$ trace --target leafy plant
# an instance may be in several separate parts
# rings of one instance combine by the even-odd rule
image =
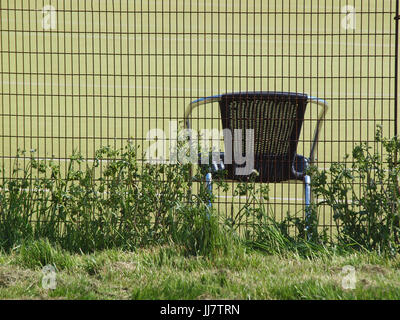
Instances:
[[[28,162],[19,158],[15,161],[11,178],[2,180],[0,187],[0,247],[9,250],[27,240],[47,239],[51,242],[71,251],[86,252],[115,247],[130,249],[143,246],[173,242],[185,245],[190,252],[205,254],[207,250],[214,250],[218,236],[218,223],[208,204],[211,194],[201,185],[198,193],[192,193],[190,186],[192,182],[190,164],[142,164],[137,162],[137,149],[129,142],[123,149],[115,150],[107,146],[96,151],[93,163],[84,162],[82,156],[75,152],[71,157],[63,174],[59,164],[52,161],[48,162],[35,160],[33,152]],[[19,157],[24,153],[20,152]]]
[[[400,167],[396,159],[400,149],[400,141],[396,136],[390,139],[382,137],[382,130],[379,126],[376,131],[374,152],[366,142],[355,147],[352,153],[353,160],[349,166],[347,155],[344,162],[332,164],[329,170],[317,171],[316,167],[312,169],[313,179],[313,191],[318,198],[324,198],[316,205],[321,209],[327,205],[333,212],[333,218],[336,224],[338,241],[343,244],[391,253],[398,252],[399,248],[400,224],[400,187],[399,183]],[[378,150],[383,150],[383,154],[379,154]]]

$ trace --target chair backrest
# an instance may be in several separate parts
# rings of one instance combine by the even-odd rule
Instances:
[[[261,182],[277,182],[299,178],[292,175],[292,164],[296,154],[297,146],[306,108],[308,96],[304,94],[284,92],[242,92],[222,95],[219,102],[223,127],[232,131],[232,146],[228,146],[232,151],[239,142],[242,147],[242,156],[246,155],[246,137],[245,133],[246,129],[253,129],[254,137],[254,168],[258,171],[259,175],[256,181]],[[228,172],[228,178],[235,180],[245,180],[249,176],[238,175],[236,170],[242,166],[236,164],[233,156],[233,163],[224,165]],[[242,129],[241,141],[235,141],[234,130]],[[227,140],[225,135],[225,149],[227,150]]]

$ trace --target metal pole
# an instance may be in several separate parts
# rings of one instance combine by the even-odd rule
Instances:
[[[208,191],[211,196],[212,193],[212,175],[211,173],[207,173],[206,176],[206,184]],[[208,204],[211,209],[212,204],[210,199]]]
[[[312,233],[311,222],[312,224],[310,205],[311,207],[311,179],[309,175],[305,175],[304,177],[305,191],[305,216],[307,237],[309,241],[310,240]]]

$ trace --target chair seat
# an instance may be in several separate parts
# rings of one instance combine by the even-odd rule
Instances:
[[[292,180],[303,180],[307,168],[309,164],[309,159],[301,155],[295,154],[295,157],[293,161],[286,160],[276,157],[261,156],[255,157],[254,168],[258,173],[258,175],[255,180],[257,182],[278,182]],[[233,164],[225,164],[224,159],[224,152],[220,152],[216,154],[209,153],[209,163],[207,164],[201,163],[201,155],[199,155],[199,163],[203,168],[204,172],[210,172],[214,175],[216,173],[229,168]],[[235,181],[248,181],[249,176],[236,175],[227,173],[229,174],[223,178]],[[226,170],[229,172],[234,172],[234,170]],[[218,179],[218,175],[214,177]]]

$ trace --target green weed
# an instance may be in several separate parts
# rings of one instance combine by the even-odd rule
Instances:
[[[349,165],[346,157],[344,162],[334,164],[327,170],[319,171],[313,168],[312,175],[313,190],[316,197],[325,199],[316,204],[317,209],[327,206],[333,211],[333,218],[336,224],[337,234],[337,240],[339,244],[390,254],[394,254],[399,251],[400,221],[400,167],[397,161],[397,157],[400,149],[400,141],[396,136],[391,139],[384,138],[380,127],[377,128],[374,150],[368,144],[363,143],[355,147],[352,154],[353,160]],[[383,150],[382,155],[378,150]]]

